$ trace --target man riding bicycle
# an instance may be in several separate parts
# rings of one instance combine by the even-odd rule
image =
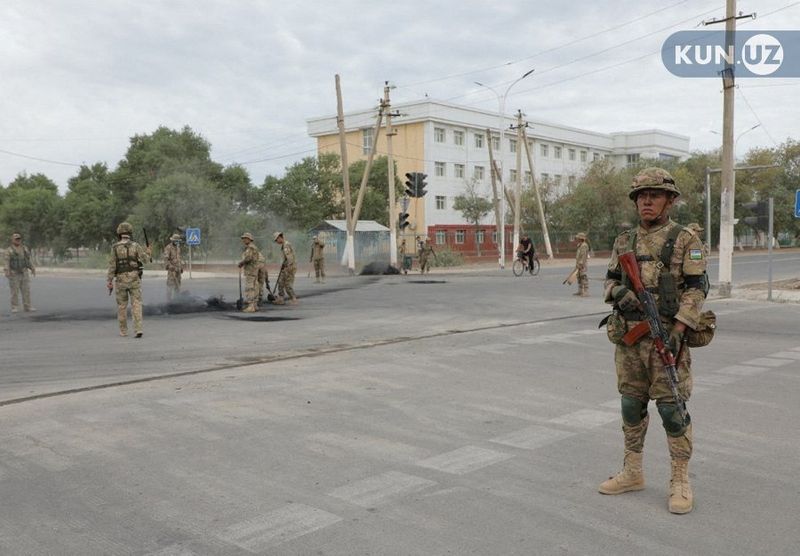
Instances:
[[[534,269],[534,262],[535,250],[531,239],[528,234],[523,234],[517,249],[517,257],[526,262],[529,272],[533,275]]]

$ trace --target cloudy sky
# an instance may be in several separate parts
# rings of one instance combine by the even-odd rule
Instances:
[[[341,74],[346,112],[370,107],[380,98],[385,79],[396,85],[394,103],[428,97],[497,111],[497,98],[474,84],[475,80],[500,88],[533,67],[536,73],[514,87],[507,103],[508,114],[520,108],[531,118],[606,132],[656,127],[691,136],[692,149],[715,148],[720,141],[722,98],[719,79],[677,79],[663,68],[659,50],[665,38],[675,31],[696,29],[701,20],[724,16],[725,0],[629,0],[554,2],[510,0],[489,4],[485,0],[407,1],[311,0],[296,2],[261,0],[70,0],[3,0],[0,12],[0,183],[6,185],[21,171],[46,173],[63,188],[80,163],[103,161],[115,168],[133,134],[150,132],[160,125],[179,128],[187,124],[210,140],[217,162],[244,164],[257,185],[269,174],[281,175],[288,164],[314,153],[314,143],[306,136],[306,118],[336,113],[334,74]],[[738,141],[738,154],[756,146],[773,146],[789,137],[800,139],[799,79],[741,79],[736,101],[736,135],[760,123]],[[758,13],[757,20],[740,21],[740,29],[800,30],[800,2],[793,0],[738,1],[738,10]]]

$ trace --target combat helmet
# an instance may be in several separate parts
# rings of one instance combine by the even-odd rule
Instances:
[[[645,189],[651,189],[662,190],[673,193],[675,196],[679,196],[680,192],[676,186],[673,178],[666,170],[656,167],[648,167],[641,171],[634,177],[629,194],[629,198],[635,201],[638,193]]]
[[[242,239],[247,239],[251,241],[254,241],[254,236],[249,232],[245,232],[239,237]]]
[[[586,233],[582,232],[576,234],[575,239],[578,240],[587,240],[587,236]]]
[[[182,240],[182,238],[179,234],[175,233],[177,234],[172,234],[169,239],[173,242]]]
[[[131,235],[133,231],[133,228],[131,224],[127,222],[123,222],[118,225],[116,231],[117,235]]]

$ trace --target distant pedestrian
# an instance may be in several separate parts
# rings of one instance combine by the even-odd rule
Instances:
[[[240,260],[238,266],[243,272],[245,280],[245,301],[246,305],[241,312],[252,313],[258,311],[258,281],[259,259],[260,254],[254,242],[254,237],[251,233],[247,232],[240,237],[245,247]]]
[[[311,248],[310,260],[313,264],[315,272],[315,283],[325,283],[325,268],[324,249],[325,245],[318,236],[314,236]]]
[[[182,237],[178,234],[174,234],[170,237],[170,241],[165,247],[162,253],[162,259],[167,275],[167,301],[171,302],[180,294],[181,288],[181,281],[183,269],[180,246]]]
[[[128,303],[130,303],[136,338],[141,338],[143,334],[143,313],[141,283],[144,262],[151,261],[151,249],[143,247],[131,239],[133,228],[129,222],[121,222],[116,229],[118,240],[112,247],[108,262],[107,285],[110,295],[116,285],[116,299],[118,307],[118,319],[120,336],[127,336],[128,331],[127,312]]]
[[[411,268],[412,264],[412,255],[408,253],[408,249],[406,239],[402,239],[399,247],[398,248],[398,254],[401,261],[403,273],[406,275]]]
[[[283,256],[283,262],[277,284],[278,291],[278,295],[275,302],[277,304],[285,304],[285,296],[288,296],[292,305],[297,304],[297,299],[293,287],[297,265],[293,248],[289,242],[285,240],[282,232],[275,232],[274,237],[274,241],[280,245]]]
[[[584,297],[588,297],[588,271],[589,245],[587,241],[587,235],[581,232],[576,235],[576,239],[577,243],[576,262],[577,278],[579,289],[574,295]]]
[[[16,314],[19,310],[19,297],[21,293],[24,312],[37,311],[31,304],[30,283],[30,275],[35,277],[36,273],[29,248],[23,244],[21,234],[15,232],[12,236],[11,245],[6,251],[5,256],[4,274],[9,283],[11,298],[11,312]]]

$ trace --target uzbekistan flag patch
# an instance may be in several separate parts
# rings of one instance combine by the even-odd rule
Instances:
[[[702,255],[702,250],[698,249],[691,249],[690,252],[690,259],[693,260],[702,260],[703,256]]]

